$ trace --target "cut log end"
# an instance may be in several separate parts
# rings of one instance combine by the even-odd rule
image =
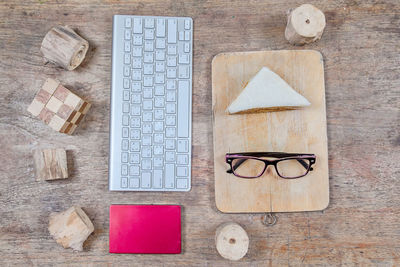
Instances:
[[[223,258],[235,261],[239,260],[244,257],[247,253],[249,244],[249,239],[247,234],[245,230],[237,223],[229,222],[230,223],[225,223],[221,225],[217,228],[215,238],[216,248],[218,252]]]
[[[42,42],[41,51],[46,61],[53,63],[64,68],[68,70],[72,70],[76,68],[81,64],[85,57],[89,47],[89,43],[84,39],[80,36],[73,30],[67,26],[58,26],[53,28],[47,33]]]
[[[291,44],[296,45],[302,45],[313,42],[320,39],[323,33],[324,29],[326,25],[325,16],[323,12],[317,8],[310,4],[304,4],[294,9],[288,11],[288,19],[286,28],[285,33],[285,37]]]

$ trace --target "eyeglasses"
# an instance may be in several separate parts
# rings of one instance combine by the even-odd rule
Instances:
[[[294,179],[302,177],[308,174],[308,172],[313,170],[312,166],[316,160],[316,156],[313,154],[287,153],[281,152],[247,152],[245,153],[227,153],[225,157],[227,162],[230,166],[230,169],[226,173],[232,173],[236,176],[242,178],[257,178],[263,175],[269,165],[273,165],[279,177],[287,179]],[[276,158],[276,160],[263,159],[265,158]]]

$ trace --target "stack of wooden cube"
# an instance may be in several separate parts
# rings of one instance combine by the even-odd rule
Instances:
[[[72,134],[83,119],[90,108],[91,104],[85,101],[66,88],[58,81],[48,78],[40,90],[39,90],[30,106],[28,108],[29,112],[40,119],[46,124],[56,131],[67,134]]]

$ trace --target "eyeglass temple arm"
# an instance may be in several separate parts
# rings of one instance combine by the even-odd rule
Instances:
[[[248,159],[241,159],[237,161],[238,162],[234,164],[231,169],[227,170],[227,173],[233,173],[233,171],[237,169],[241,164],[247,160]],[[306,169],[308,169],[309,166],[308,165],[303,159],[297,159],[298,162]],[[310,163],[310,171],[314,170],[313,169]],[[262,154],[266,154],[268,153],[264,153]]]

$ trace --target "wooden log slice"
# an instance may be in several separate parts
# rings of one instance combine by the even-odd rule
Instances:
[[[64,68],[68,70],[72,70],[79,66],[84,59],[86,55],[87,51],[89,47],[89,43],[84,39],[80,36],[73,30],[67,26],[58,26],[53,28],[47,33],[42,42],[41,48],[41,52],[46,60]]]
[[[239,260],[244,257],[247,253],[249,244],[249,240],[248,236],[246,232],[238,223],[229,222],[221,225],[217,228],[215,238],[216,248],[218,252],[223,258],[235,261]]]
[[[323,33],[326,24],[325,17],[324,13],[322,11],[310,4],[304,4],[292,10],[289,11],[287,24],[285,32],[285,37],[291,44],[296,45],[302,45],[313,42],[320,39]]]

